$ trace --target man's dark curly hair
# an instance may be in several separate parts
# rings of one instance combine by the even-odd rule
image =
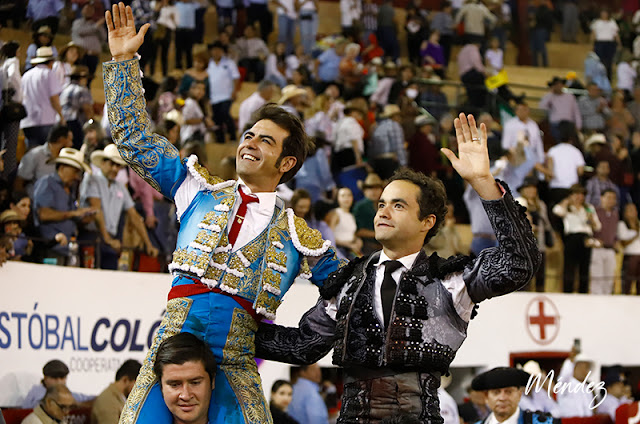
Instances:
[[[389,182],[400,180],[411,182],[419,187],[421,194],[418,200],[420,210],[418,218],[421,220],[432,214],[436,217],[436,221],[425,237],[424,244],[427,244],[430,239],[437,234],[445,218],[447,211],[447,196],[445,188],[442,182],[438,179],[432,178],[421,173],[407,168],[401,168],[394,173]]]

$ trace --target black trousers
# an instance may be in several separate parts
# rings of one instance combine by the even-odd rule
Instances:
[[[266,4],[262,4],[254,3],[250,2],[247,9],[247,13],[248,23],[253,26],[257,21],[260,26],[260,34],[262,39],[266,42],[268,41],[268,35],[272,32],[273,28],[273,17]]]
[[[573,293],[575,284],[575,274],[578,270],[579,278],[579,285],[578,289],[579,293],[588,293],[589,283],[589,268],[591,256],[591,249],[585,246],[585,242],[588,237],[586,233],[575,233],[566,235],[564,239],[564,257],[563,280],[563,288],[565,293]]]
[[[194,35],[195,31],[190,29],[178,28],[176,31],[175,43],[176,45],[176,52],[175,65],[176,69],[183,69],[183,65],[182,58],[184,55],[186,58],[186,69],[191,68],[193,60],[192,57],[192,50],[194,42]]]
[[[472,69],[461,76],[461,80],[465,87],[468,99],[468,104],[477,108],[483,108],[486,106],[487,98],[487,91],[484,85],[485,78],[484,75],[475,69]]]
[[[225,143],[225,130],[230,136],[231,140],[235,140],[236,134],[236,130],[235,123],[230,114],[230,109],[232,102],[231,100],[215,103],[217,104],[212,104],[213,118],[218,127],[219,128],[215,131],[217,142],[220,143]]]

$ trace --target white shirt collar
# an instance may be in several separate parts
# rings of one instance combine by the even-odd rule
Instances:
[[[489,424],[518,424],[518,422],[520,414],[520,409],[518,406],[516,410],[511,416],[501,423],[498,422],[493,412],[491,414],[488,421],[486,422]]]
[[[253,194],[258,197],[259,201],[258,211],[267,215],[272,215],[275,208],[276,198],[276,192],[266,192],[252,193],[251,189],[243,182],[241,178],[238,178],[239,189],[242,189],[245,194]]]
[[[397,259],[407,270],[410,270],[417,257],[420,252],[419,251],[412,254],[408,255],[401,258]],[[384,250],[382,250],[378,261],[375,266],[380,266],[385,262],[391,260],[384,252]]]

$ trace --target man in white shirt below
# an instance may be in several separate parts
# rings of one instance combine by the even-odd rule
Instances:
[[[519,403],[530,376],[529,374],[522,370],[508,367],[498,367],[477,376],[472,380],[472,389],[486,392],[487,403],[492,412],[486,419],[482,421],[482,424],[515,424],[523,422],[529,422],[549,424],[559,422],[549,415],[539,412],[524,410],[519,409]]]
[[[588,359],[585,355],[581,354],[576,355],[574,350],[570,356],[564,362],[558,376],[558,383],[566,383],[566,390],[560,390],[557,394],[557,409],[553,412],[554,416],[562,418],[567,417],[589,417],[594,415],[594,410],[597,405],[597,400],[594,399],[595,392],[586,390],[589,383],[587,379],[590,375],[593,364],[592,360]],[[581,385],[585,381],[584,387],[577,387],[577,385]]]
[[[265,104],[271,100],[275,92],[275,85],[272,81],[264,80],[259,83],[255,92],[248,97],[240,104],[238,118],[238,135],[240,136],[244,131],[245,127],[250,120],[252,114]]]

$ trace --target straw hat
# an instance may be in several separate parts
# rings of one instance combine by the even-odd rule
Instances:
[[[3,224],[11,222],[19,222],[23,221],[16,212],[10,209],[1,212],[0,215],[0,224]]]
[[[85,53],[83,48],[76,44],[72,41],[70,41],[61,49],[60,50],[58,56],[59,58],[63,58],[69,49],[74,48],[76,48],[78,52],[78,57],[82,57]]]
[[[414,124],[419,128],[426,125],[434,125],[438,123],[438,121],[429,113],[425,113],[427,114],[418,115],[414,120]]]
[[[359,182],[358,180],[358,187],[361,191],[362,190],[369,188],[373,188],[378,187],[382,188],[384,186],[384,182],[382,180],[377,174],[373,173],[369,173],[364,181],[360,180]]]
[[[122,166],[126,166],[126,162],[122,158],[115,144],[109,144],[102,150],[97,150],[91,153],[90,160],[93,165],[100,166],[105,159],[107,159],[117,164]]]
[[[39,35],[43,34],[53,37],[53,35],[52,31],[50,27],[46,25],[44,25],[39,27],[36,33]]]
[[[389,118],[393,116],[401,113],[401,111],[398,105],[392,104],[390,104],[385,106],[381,115],[380,116],[381,119]]]
[[[43,46],[38,48],[36,52],[36,56],[31,59],[31,64],[34,65],[49,62],[55,60],[55,58],[52,47],[48,46]]]
[[[595,144],[607,144],[606,136],[603,134],[599,133],[595,133],[588,137],[584,144],[585,150]]]
[[[76,149],[72,148],[62,148],[60,152],[58,157],[53,160],[54,163],[58,163],[68,165],[85,172],[92,173],[90,168],[84,161],[83,153]]]
[[[297,87],[298,86],[291,84],[293,85],[288,85],[282,89],[280,98],[278,102],[279,105],[282,105],[292,98],[301,95],[305,95],[308,93],[305,89]]]

